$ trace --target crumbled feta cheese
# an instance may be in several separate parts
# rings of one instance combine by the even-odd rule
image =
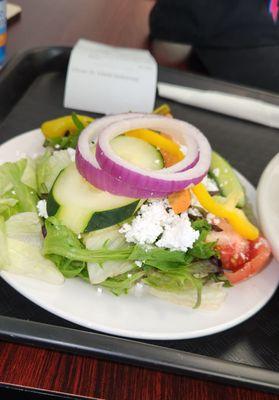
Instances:
[[[264,238],[260,237],[258,241],[254,246],[255,249],[257,249],[263,245],[265,245],[265,241],[266,242]]]
[[[211,213],[208,213],[206,217],[207,222],[212,225],[218,225],[221,221],[221,220]]]
[[[136,284],[134,288],[134,295],[137,297],[141,297],[144,293],[145,285],[140,282],[136,283]]]
[[[78,239],[81,239],[82,237],[81,233],[80,233],[77,235]]]
[[[215,168],[214,170],[213,168],[213,174],[217,177],[219,177],[220,173],[220,172],[219,168]]]
[[[69,156],[71,160],[71,161],[75,161],[76,151],[74,149],[70,148],[68,148],[67,151]]]
[[[239,254],[242,259],[245,260],[247,259],[247,256],[242,252],[239,253]]]
[[[100,287],[98,287],[97,290],[97,294],[98,296],[102,295],[103,291],[104,290]]]
[[[47,205],[46,200],[39,200],[36,207],[37,207],[38,213],[39,216],[44,218],[48,218],[47,207]]]
[[[10,192],[14,195],[16,195],[16,191],[14,190],[13,190]]]
[[[130,224],[124,224],[120,230],[120,233],[124,233],[127,241],[137,243],[143,245],[150,244],[154,244],[159,247],[163,247],[173,250],[180,250],[185,251],[189,248],[191,248],[199,236],[199,232],[192,228],[187,212],[180,215],[175,214],[170,207],[167,199],[162,200],[153,200],[143,205],[140,209],[138,214]]]
[[[194,207],[189,207],[188,211],[188,215],[189,214],[195,217],[202,217],[202,215],[198,209]]]
[[[141,268],[143,263],[142,261],[135,260],[137,261],[134,262],[137,267]]]
[[[133,220],[131,224],[124,224],[120,230],[120,233],[124,233],[126,238],[127,242],[131,242],[138,243],[142,245],[149,244],[153,244],[156,240],[163,232],[163,226],[166,220],[170,218],[168,211],[166,209],[166,204],[161,200],[155,200],[143,205],[142,205],[137,216]]]
[[[199,231],[193,229],[188,216],[186,212],[180,215],[182,216],[175,216],[178,217],[174,219],[170,225],[166,225],[163,233],[160,239],[156,242],[156,246],[170,249],[175,250],[187,251],[188,248],[192,248],[194,243],[199,237]]]
[[[55,144],[54,148],[56,149],[60,149],[61,146],[59,144]]]
[[[207,175],[203,178],[202,182],[205,187],[206,187],[207,191],[211,192],[215,192],[219,190],[217,185],[214,180],[208,177],[208,175]]]

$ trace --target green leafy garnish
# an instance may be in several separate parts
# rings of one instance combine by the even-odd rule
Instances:
[[[215,242],[206,242],[206,238],[208,234],[211,230],[212,229],[210,224],[204,219],[196,219],[198,220],[192,222],[192,225],[193,229],[197,230],[201,233],[198,239],[194,244],[193,248],[189,250],[189,254],[194,258],[199,259],[208,259],[214,256],[218,258],[219,254],[215,249]]]
[[[145,275],[145,272],[136,268],[126,273],[122,274],[112,278],[108,278],[103,282],[102,282],[101,286],[106,288],[108,289],[114,294],[118,296],[122,294],[127,294],[130,289]]]
[[[74,111],[72,114],[72,119],[76,127],[78,132],[77,131],[78,136],[81,132],[85,127],[85,126],[79,118],[77,114]]]
[[[78,140],[80,133],[84,128],[85,127],[84,125],[76,113],[72,113],[72,119],[74,123],[77,128],[77,133],[71,134],[69,132],[64,136],[52,138],[47,138],[44,143],[44,147],[51,147],[55,149],[64,150],[68,148],[71,148],[76,149]]]

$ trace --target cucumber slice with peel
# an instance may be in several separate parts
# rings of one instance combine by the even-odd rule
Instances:
[[[79,173],[76,168],[75,163],[71,163],[67,168],[62,171],[56,180],[47,201],[47,211],[49,216],[55,215],[62,223],[74,232],[78,234],[84,232],[101,229],[114,225],[123,221],[132,216],[139,204],[139,200],[113,195],[107,192],[99,190],[85,180]]]
[[[148,171],[163,169],[164,165],[163,157],[158,149],[152,145],[138,138],[130,137],[124,135],[120,135],[111,141],[111,145],[115,153],[124,160],[125,160],[135,165]]]
[[[79,173],[76,168],[75,163],[72,163],[62,171],[56,180],[48,197],[47,204],[48,215],[51,216],[55,215],[62,223],[76,233],[88,232],[106,228],[124,221],[133,216],[136,210],[141,204],[141,200],[114,195],[96,188],[85,180]],[[157,170],[164,167],[163,159],[160,152],[153,146],[140,139],[121,135],[112,140],[111,144],[115,152],[122,158],[138,166],[147,170]],[[95,146],[92,146],[92,151],[95,151]]]
[[[229,163],[222,157],[217,153],[213,151],[212,153],[210,170],[209,171],[210,176],[214,178],[219,188],[222,195],[227,197],[233,193],[238,199],[237,205],[242,208],[245,204],[245,193],[233,169]]]

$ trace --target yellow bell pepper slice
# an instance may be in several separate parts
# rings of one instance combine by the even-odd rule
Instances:
[[[195,195],[202,206],[204,208],[209,212],[213,214],[218,217],[226,219],[230,223],[234,230],[238,233],[243,237],[249,240],[254,240],[258,238],[259,234],[258,228],[253,225],[247,218],[243,211],[235,207],[237,199],[234,199],[233,196],[230,198],[223,204],[218,203],[208,192],[203,184],[199,182],[199,184],[193,187],[192,190]]]
[[[68,132],[71,134],[76,134],[77,132],[77,128],[73,121],[72,116],[68,115],[69,116],[65,116],[55,119],[44,122],[41,126],[41,129],[43,133],[46,138],[56,138],[63,137]],[[78,117],[83,124],[85,126],[86,126],[94,120],[93,118],[87,116],[79,115],[78,116]]]
[[[160,149],[164,150],[173,155],[177,156],[177,161],[181,161],[185,156],[181,150],[179,145],[171,140],[156,132],[152,131],[148,129],[135,129],[137,130],[132,130],[125,133],[126,136],[135,137],[143,140]]]
[[[170,107],[166,104],[164,104],[160,106],[153,111],[153,114],[161,115],[166,116],[171,116],[171,111]]]

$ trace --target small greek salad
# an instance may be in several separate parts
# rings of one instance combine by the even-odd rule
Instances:
[[[212,150],[206,137],[195,127],[183,121],[173,118],[167,105],[163,105],[152,114],[126,114],[107,116],[97,119],[75,114],[44,122],[40,129],[45,138],[44,153],[33,157],[24,157],[15,162],[0,164],[0,269],[42,280],[52,284],[63,284],[65,279],[81,279],[92,285],[97,293],[106,291],[118,296],[130,293],[141,296],[147,293],[177,304],[192,307],[216,308],[223,302],[230,287],[254,275],[267,265],[271,252],[270,247],[257,228],[244,188],[230,165],[223,157]]]

